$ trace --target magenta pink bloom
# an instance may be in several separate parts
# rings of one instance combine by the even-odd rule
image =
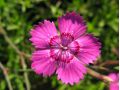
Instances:
[[[110,84],[109,86],[109,90],[119,90],[119,74],[117,73],[113,73],[109,74],[109,77],[113,80]]]
[[[51,21],[46,20],[42,23],[40,23],[33,28],[30,33],[32,37],[31,36],[30,40],[35,47],[36,49],[32,55],[32,64],[31,66],[34,71],[38,74],[42,74],[44,76],[51,76],[55,71],[59,80],[60,79],[66,84],[70,83],[69,84],[73,85],[74,83],[78,83],[80,80],[84,78],[84,73],[85,75],[86,71],[85,65],[90,63],[94,63],[92,62],[95,61],[100,54],[100,44],[97,39],[90,34],[87,34],[86,31],[87,28],[85,23],[83,19],[80,15],[75,13],[76,12],[70,12],[72,13],[67,13],[67,14],[63,16],[58,18],[58,26],[60,34],[57,33],[57,30],[54,24],[54,22],[49,22]]]

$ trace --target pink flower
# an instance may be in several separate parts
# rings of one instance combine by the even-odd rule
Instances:
[[[113,81],[110,83],[109,90],[119,90],[119,77],[118,73],[112,73],[110,74],[109,75],[109,76]]]
[[[35,47],[36,49],[34,53],[32,55],[32,64],[31,66],[34,71],[38,74],[43,74],[43,76],[51,76],[56,70],[56,72],[58,79],[60,79],[66,84],[70,83],[69,84],[73,85],[74,83],[78,83],[80,80],[84,78],[84,75],[86,72],[85,64],[93,63],[93,61],[95,61],[100,54],[100,44],[97,39],[90,34],[87,34],[86,31],[87,28],[83,19],[80,15],[75,13],[76,12],[70,12],[72,13],[67,13],[67,14],[63,16],[58,18],[58,25],[60,32],[60,36],[57,32],[54,22],[49,22],[51,21],[46,20],[42,23],[40,23],[33,28],[30,33],[32,37],[31,36],[30,40]]]

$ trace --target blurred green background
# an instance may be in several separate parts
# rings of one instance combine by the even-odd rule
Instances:
[[[99,38],[101,43],[102,43],[102,51],[100,59],[97,61],[102,62],[109,60],[109,61],[118,60],[118,28],[118,6],[119,0],[0,0],[0,61],[4,66],[4,70],[6,70],[6,72],[3,72],[0,68],[0,90],[9,90],[8,85],[5,79],[5,75],[3,74],[7,73],[8,76],[11,82],[13,90],[27,90],[26,85],[26,80],[28,80],[28,86],[31,87],[30,90],[108,90],[108,84],[102,81],[92,77],[89,75],[85,75],[85,79],[83,80],[78,84],[73,85],[73,86],[62,84],[60,80],[59,82],[54,74],[51,78],[47,77],[43,78],[42,76],[37,75],[32,71],[30,70],[30,66],[31,62],[29,58],[29,57],[34,49],[34,48],[29,40],[30,37],[29,32],[32,27],[32,26],[45,19],[47,19],[51,21],[54,21],[57,26],[57,17],[60,16],[69,11],[75,11],[83,16],[86,21],[88,28],[88,32],[92,33],[95,36]],[[110,68],[118,72],[118,66],[114,66],[116,67],[112,67]],[[106,75],[110,72],[102,71],[98,70],[99,73],[106,74]],[[28,77],[28,79],[24,79]]]

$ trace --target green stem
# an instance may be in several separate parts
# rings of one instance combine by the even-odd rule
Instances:
[[[12,85],[10,80],[6,69],[0,61],[0,67],[3,72],[4,75],[8,85],[9,90],[13,90]]]

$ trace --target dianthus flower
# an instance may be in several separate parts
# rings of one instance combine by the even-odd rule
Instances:
[[[86,26],[85,22],[82,17],[78,14],[74,12],[70,12],[58,18],[58,26],[60,34],[58,34],[54,22],[49,22],[51,21],[45,20],[42,24],[41,22],[33,28],[30,32],[31,36],[30,40],[35,47],[37,49],[33,52],[32,57],[32,63],[31,67],[36,73],[40,75],[41,74],[44,76],[50,76],[55,72],[56,72],[58,79],[62,80],[63,83],[73,85],[74,83],[78,83],[80,80],[84,78],[84,74],[86,73],[86,69],[85,65],[88,65],[89,63],[93,63],[93,61],[95,61],[100,54],[100,48],[101,46],[97,39],[90,34],[86,33],[87,26]]]
[[[109,77],[114,81],[110,82],[109,89],[110,90],[119,90],[119,77],[118,73],[111,73],[110,72]]]

